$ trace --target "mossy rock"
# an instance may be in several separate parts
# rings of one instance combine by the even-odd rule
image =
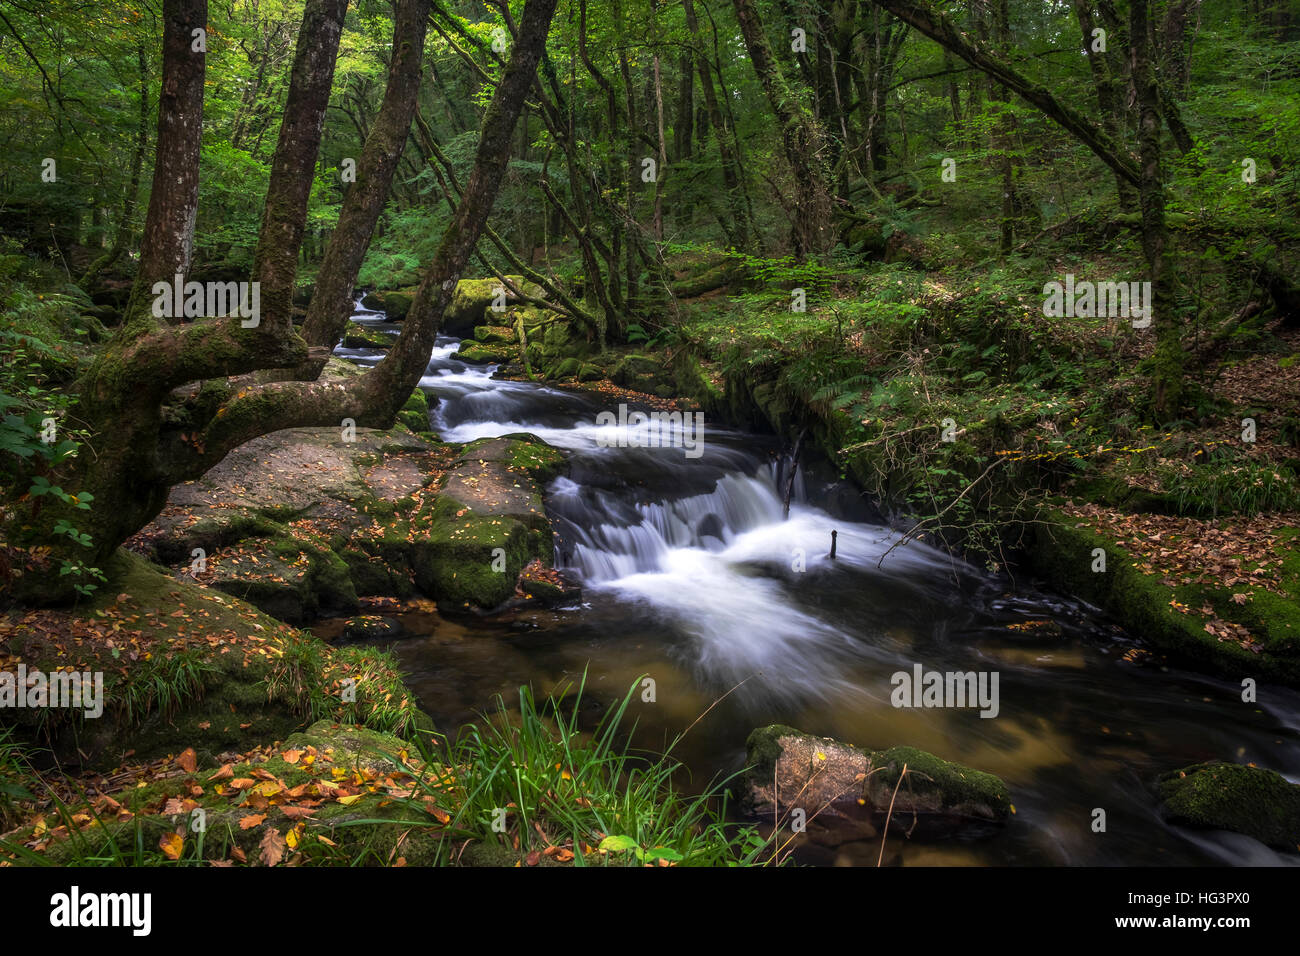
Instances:
[[[739,795],[744,812],[761,820],[782,817],[794,809],[805,808],[811,827],[815,818],[817,839],[830,844],[877,837],[888,819],[891,830],[926,837],[989,836],[1007,821],[1011,802],[1006,784],[997,776],[960,765],[912,747],[898,746],[881,751],[868,751],[828,738],[813,736],[786,725],[772,725],[754,730],[747,740],[747,769],[740,782]],[[905,782],[898,785],[905,766]]]
[[[590,363],[586,363],[581,365],[576,376],[580,382],[590,382],[599,381],[605,378],[605,371],[598,366]]]
[[[481,279],[461,279],[443,317],[442,328],[446,334],[463,338],[472,335],[475,327],[485,323],[488,309],[500,300],[499,291],[504,291],[504,304],[508,307],[521,301],[509,292],[496,277]],[[519,276],[508,276],[511,282],[528,295],[539,298],[544,294],[541,288]]]
[[[347,542],[338,553],[347,566],[357,596],[390,596],[405,600],[415,594],[415,588],[409,563],[409,553],[402,543],[388,546],[383,541],[375,542],[365,541],[362,545],[352,542]]]
[[[1214,761],[1195,765],[1162,775],[1157,784],[1164,811],[1170,822],[1200,827],[1230,830],[1250,836],[1272,847],[1293,850],[1300,848],[1300,785],[1292,784],[1279,774],[1266,769]]]
[[[358,349],[373,349],[386,350],[390,349],[395,341],[394,337],[376,329],[371,329],[349,320],[345,327],[342,344],[345,348]]]
[[[252,811],[239,795],[248,791],[223,785],[205,785],[218,765],[214,755],[200,752],[196,774],[157,779],[144,786],[117,791],[115,798],[133,816],[84,828],[77,838],[51,841],[43,854],[54,865],[83,864],[87,857],[121,855],[130,860],[138,845],[153,853],[163,837],[185,826],[187,814],[168,814],[161,809],[170,798],[193,799],[204,812],[204,840],[198,845],[186,832],[185,859],[201,844],[205,860],[224,861],[234,856],[253,865],[262,865],[261,845],[269,829],[284,835],[295,829],[294,847],[285,849],[280,865],[390,865],[400,857],[413,867],[441,861],[445,834],[441,824],[421,806],[392,798],[381,784],[376,793],[367,788],[347,802],[325,798],[306,818],[284,812],[298,801],[265,805],[262,820],[250,827],[245,821]],[[313,788],[336,771],[378,779],[408,771],[412,747],[398,736],[346,723],[319,720],[287,737],[268,759],[231,764],[229,779],[261,777],[273,781],[278,793],[291,788]],[[289,763],[282,756],[291,749],[313,757]]]
[[[465,446],[456,463],[479,462],[498,462],[503,464],[509,472],[523,475],[537,483],[544,484],[562,472],[567,460],[562,452],[531,433],[521,432],[491,438],[479,439]]]
[[[474,338],[479,342],[487,344],[498,343],[511,344],[516,342],[515,330],[508,326],[481,325],[474,330]]]
[[[1037,523],[1029,552],[1030,567],[1057,589],[1104,608],[1122,622],[1129,631],[1144,638],[1164,652],[1204,667],[1229,680],[1260,677],[1300,687],[1300,613],[1294,599],[1285,599],[1268,592],[1258,592],[1244,608],[1231,603],[1228,592],[1212,594],[1201,589],[1165,586],[1158,575],[1142,573],[1134,557],[1111,539],[1061,512],[1048,512],[1048,520]],[[1192,607],[1215,602],[1226,621],[1240,618],[1262,641],[1263,651],[1256,654],[1234,641],[1221,641],[1204,629],[1202,618],[1176,611],[1173,600]],[[1291,544],[1284,544],[1282,578],[1300,581],[1300,556]],[[1106,571],[1091,571],[1096,548],[1106,553]],[[1284,529],[1283,537],[1290,541],[1290,531]]]
[[[499,364],[509,360],[509,354],[498,344],[487,344],[468,341],[462,342],[454,357],[462,361],[478,364]]]
[[[277,619],[292,624],[307,623],[322,615],[354,612],[359,606],[347,564],[322,541],[302,535],[291,534],[280,538],[246,538],[234,547],[225,549],[214,563],[212,587],[252,604]]]
[[[533,536],[524,524],[514,519],[476,511],[460,501],[446,496],[439,498],[432,515],[432,528],[415,550],[413,561],[417,587],[451,608],[496,608],[509,599],[514,591],[519,574],[534,554]]]
[[[404,320],[409,312],[413,301],[412,296],[403,292],[393,291],[385,294],[383,301],[383,310],[389,322],[400,322]]]
[[[610,372],[610,379],[617,385],[633,390],[664,397],[673,397],[675,390],[673,376],[659,359],[642,353],[630,353],[617,360]]]
[[[362,702],[411,697],[388,659],[369,647],[338,651],[229,595],[177,578],[130,552],[120,550],[104,565],[109,581],[84,611],[68,613],[92,619],[130,617],[142,648],[151,649],[152,657],[122,668],[110,657],[108,645],[85,644],[82,651],[101,658],[77,659],[87,669],[105,671],[105,712],[100,718],[50,725],[40,744],[51,748],[61,761],[96,768],[120,767],[131,750],[135,761],[146,762],[193,747],[201,757],[282,739],[303,726],[311,691],[326,684],[329,667],[370,674],[375,682],[358,690]],[[30,640],[18,647],[11,638],[8,651],[45,671],[70,662],[62,650],[57,661],[43,660],[40,645]],[[182,662],[191,680],[179,680],[171,646],[182,632],[187,641]],[[299,682],[274,679],[274,672],[285,659],[293,659]],[[127,711],[123,701],[147,702],[147,709]],[[158,704],[158,687],[167,684],[169,704]],[[412,728],[428,725],[428,716],[416,713]]]
[[[397,416],[397,421],[413,432],[424,432],[430,429],[429,409],[427,397],[423,391],[417,387],[411,394]]]

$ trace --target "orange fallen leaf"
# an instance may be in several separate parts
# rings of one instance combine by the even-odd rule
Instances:
[[[194,773],[196,770],[196,755],[193,748],[186,748],[176,759],[177,764],[188,773]]]
[[[250,829],[259,825],[266,819],[266,814],[250,814],[240,819],[239,824],[240,828],[244,830]]]
[[[183,836],[179,833],[171,832],[163,835],[159,842],[159,846],[165,857],[173,861],[178,860],[182,851],[184,842]]]

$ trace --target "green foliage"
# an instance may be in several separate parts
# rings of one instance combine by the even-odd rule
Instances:
[[[554,841],[571,836],[575,849],[584,843],[607,850],[594,858],[576,853],[574,864],[638,865],[660,859],[688,866],[748,865],[759,861],[767,846],[751,829],[726,823],[726,780],[716,781],[698,795],[690,796],[676,782],[684,771],[669,749],[665,754],[635,754],[624,741],[626,712],[639,680],[589,735],[581,730],[578,717],[586,677],[571,695],[556,694],[539,707],[528,687],[520,688],[518,713],[509,712],[499,698],[499,712],[482,724],[466,725],[455,740],[427,742],[425,757],[433,765],[447,766],[447,774],[421,783],[433,795],[453,786],[462,798],[448,826],[493,844],[518,837],[519,848],[505,851],[520,858],[538,845],[538,826]],[[505,834],[492,829],[501,808],[508,808]]]
[[[1251,516],[1262,513],[1288,511],[1300,508],[1300,485],[1290,470],[1283,466],[1245,463],[1235,464],[1229,459],[1212,457],[1206,464],[1176,469],[1167,467],[1160,472],[1166,491],[1175,498],[1180,513],[1191,516],[1216,517],[1222,514],[1238,514]]]

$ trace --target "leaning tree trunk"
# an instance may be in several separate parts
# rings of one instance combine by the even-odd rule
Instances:
[[[351,311],[352,296],[361,265],[386,199],[418,105],[421,71],[430,0],[399,0],[394,25],[394,44],[386,93],[356,166],[356,180],[346,194],[337,223],[317,273],[316,285],[302,333],[308,344],[332,348],[340,339]],[[298,377],[314,381],[323,366],[323,360],[309,361]]]
[[[1073,108],[1061,102],[1045,87],[1027,78],[1005,60],[991,53],[983,46],[971,40],[940,12],[923,0],[871,0],[878,6],[937,42],[979,70],[995,78],[1069,132],[1122,178],[1137,186],[1140,176],[1137,166],[1119,141],[1110,132]]]

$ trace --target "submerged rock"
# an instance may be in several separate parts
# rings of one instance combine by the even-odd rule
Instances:
[[[1287,849],[1300,848],[1300,785],[1292,784],[1279,774],[1266,769],[1214,761],[1191,766],[1162,775],[1157,784],[1166,817],[1172,823],[1228,830],[1248,835],[1270,846]]]
[[[342,639],[346,641],[355,641],[372,642],[395,639],[403,636],[405,630],[399,620],[377,615],[359,615],[347,619],[343,624]]]
[[[990,835],[1005,822],[1011,806],[1007,787],[999,777],[954,763],[913,747],[897,746],[881,751],[868,751],[828,738],[813,736],[781,724],[756,729],[747,740],[747,763],[751,765],[740,781],[742,811],[760,820],[779,820],[788,827],[794,810],[802,810],[809,834],[822,843],[833,844],[879,836],[888,815],[890,832],[925,837]]]

